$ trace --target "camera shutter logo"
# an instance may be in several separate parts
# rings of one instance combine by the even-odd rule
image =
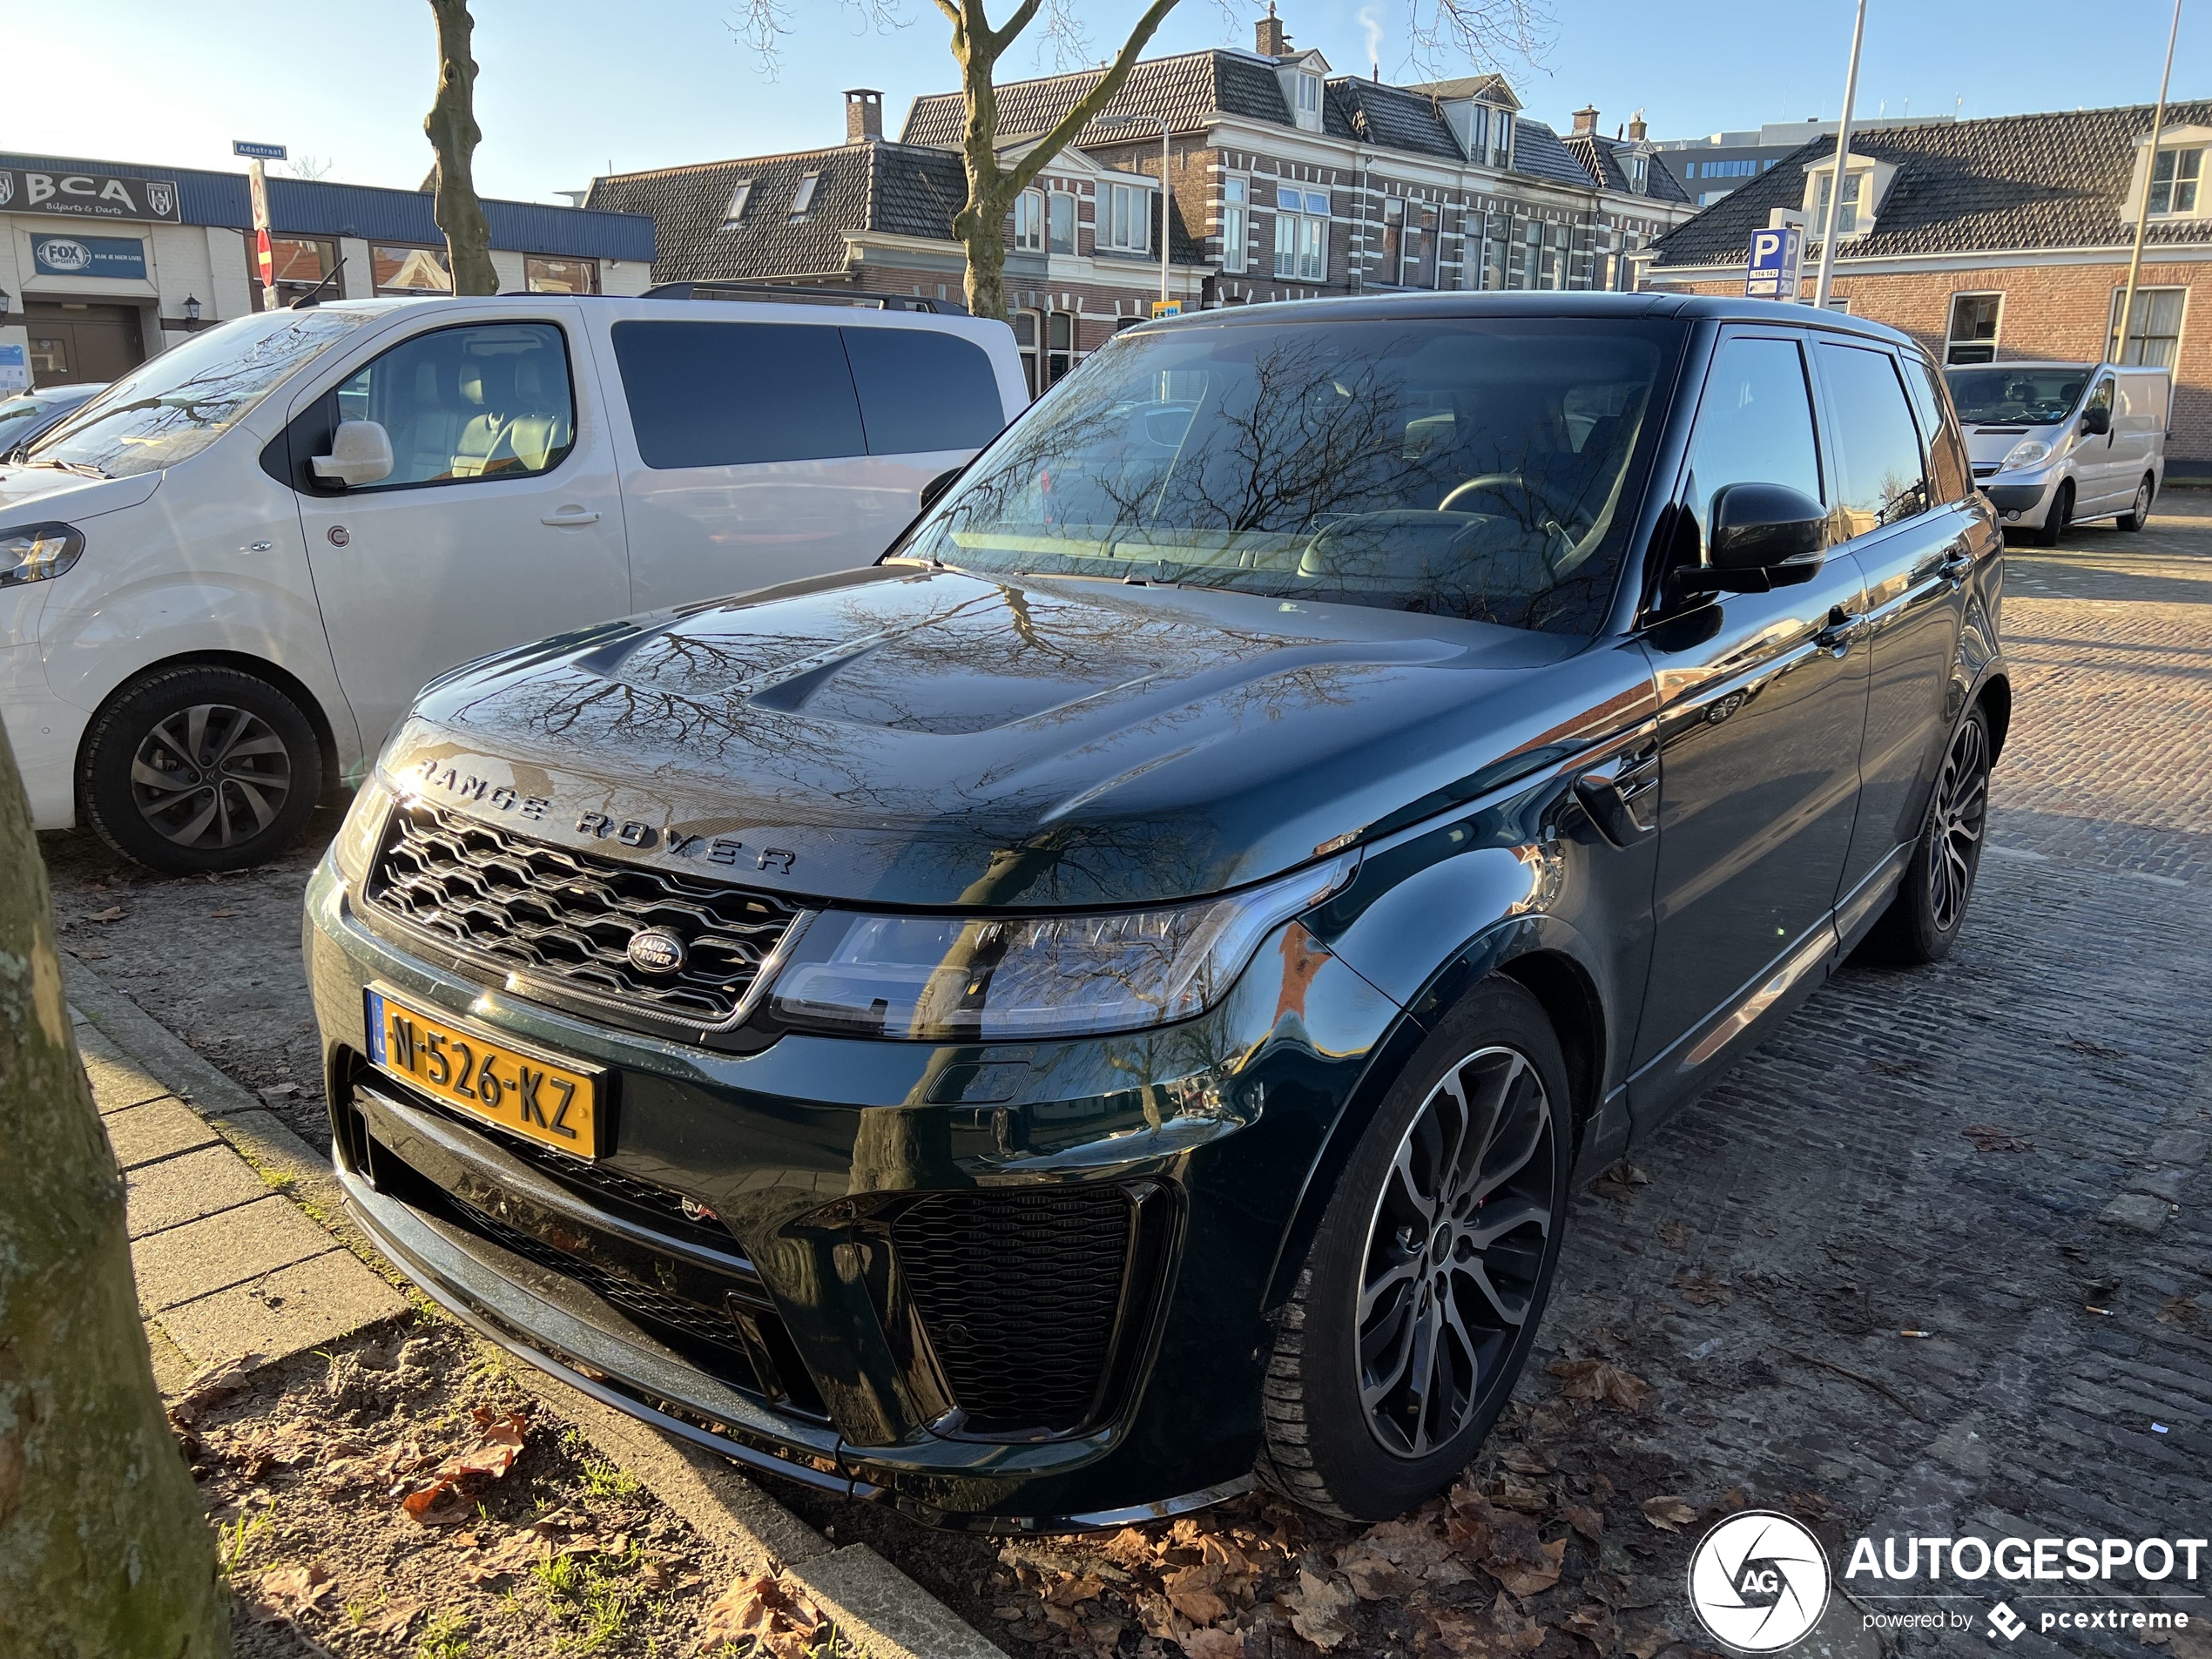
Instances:
[[[1743,1653],[1771,1653],[1791,1646],[1811,1632],[1826,1609],[1831,1594],[1830,1566],[1819,1541],[1794,1518],[1771,1512],[1749,1511],[1719,1522],[1701,1541],[1689,1562],[1689,1599],[1706,1629],[1723,1645]]]

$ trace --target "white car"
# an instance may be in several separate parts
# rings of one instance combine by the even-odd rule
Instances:
[[[872,562],[914,516],[921,488],[987,443],[1028,400],[1015,339],[1005,324],[919,311],[752,301],[519,296],[336,303],[243,317],[147,361],[34,445],[25,462],[0,471],[0,711],[41,830],[87,823],[127,857],[172,873],[242,867],[273,855],[298,833],[325,788],[354,778],[424,683],[460,662],[604,619],[787,583]]]

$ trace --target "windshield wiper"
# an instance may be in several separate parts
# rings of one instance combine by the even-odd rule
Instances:
[[[94,464],[57,459],[30,459],[22,463],[30,468],[47,468],[63,470],[75,475],[105,480],[113,475]]]

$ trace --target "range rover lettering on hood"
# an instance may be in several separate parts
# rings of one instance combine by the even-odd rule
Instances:
[[[746,861],[755,870],[790,875],[796,863],[796,853],[779,847],[752,848],[736,838],[685,833],[671,826],[656,826],[642,819],[617,820],[604,812],[585,811],[577,814],[574,827],[577,834],[615,840],[631,850],[661,852],[675,859],[696,859],[730,867]],[[521,819],[542,823],[550,816],[564,820],[566,813],[553,813],[554,802],[546,796],[524,794],[510,785],[500,785],[432,758],[416,767],[417,784],[426,790],[441,792],[498,813],[513,813]]]

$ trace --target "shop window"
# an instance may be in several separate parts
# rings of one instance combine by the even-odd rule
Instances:
[[[285,305],[320,290],[320,297],[339,298],[339,284],[334,280],[323,285],[339,267],[336,244],[330,239],[272,236],[271,245],[280,302]]]
[[[1012,246],[1017,252],[1042,253],[1045,246],[1045,196],[1042,191],[1028,190],[1019,193],[1015,203]]]
[[[526,289],[532,293],[588,294],[599,293],[597,264],[597,260],[529,256],[525,259]]]
[[[2153,215],[2188,215],[2196,213],[2203,152],[2202,148],[2163,149],[2158,152],[2153,165],[2148,212]]]
[[[2183,321],[2187,290],[2182,287],[2137,287],[2132,315],[2117,361],[2122,363],[2164,368],[2170,371],[2175,367]],[[2120,311],[2125,297],[2125,287],[2114,289],[2110,309],[2110,337],[2119,333]]]
[[[1276,275],[1279,278],[1317,283],[1325,280],[1327,270],[1327,238],[1330,206],[1327,193],[1285,185],[1278,186],[1278,213],[1276,222]]]
[[[2000,332],[2003,299],[2002,293],[1961,293],[1952,295],[1944,359],[1946,366],[1993,361]]]
[[[1249,180],[1242,178],[1232,178],[1223,180],[1223,199],[1220,212],[1220,255],[1222,270],[1228,273],[1241,273],[1245,270],[1247,260],[1247,212],[1250,192]]]
[[[1049,194],[1047,206],[1049,252],[1055,254],[1074,254],[1076,251],[1077,212],[1076,197],[1068,192],[1053,192]]]
[[[370,250],[374,287],[379,294],[449,293],[453,291],[446,253],[443,249],[377,244]]]

